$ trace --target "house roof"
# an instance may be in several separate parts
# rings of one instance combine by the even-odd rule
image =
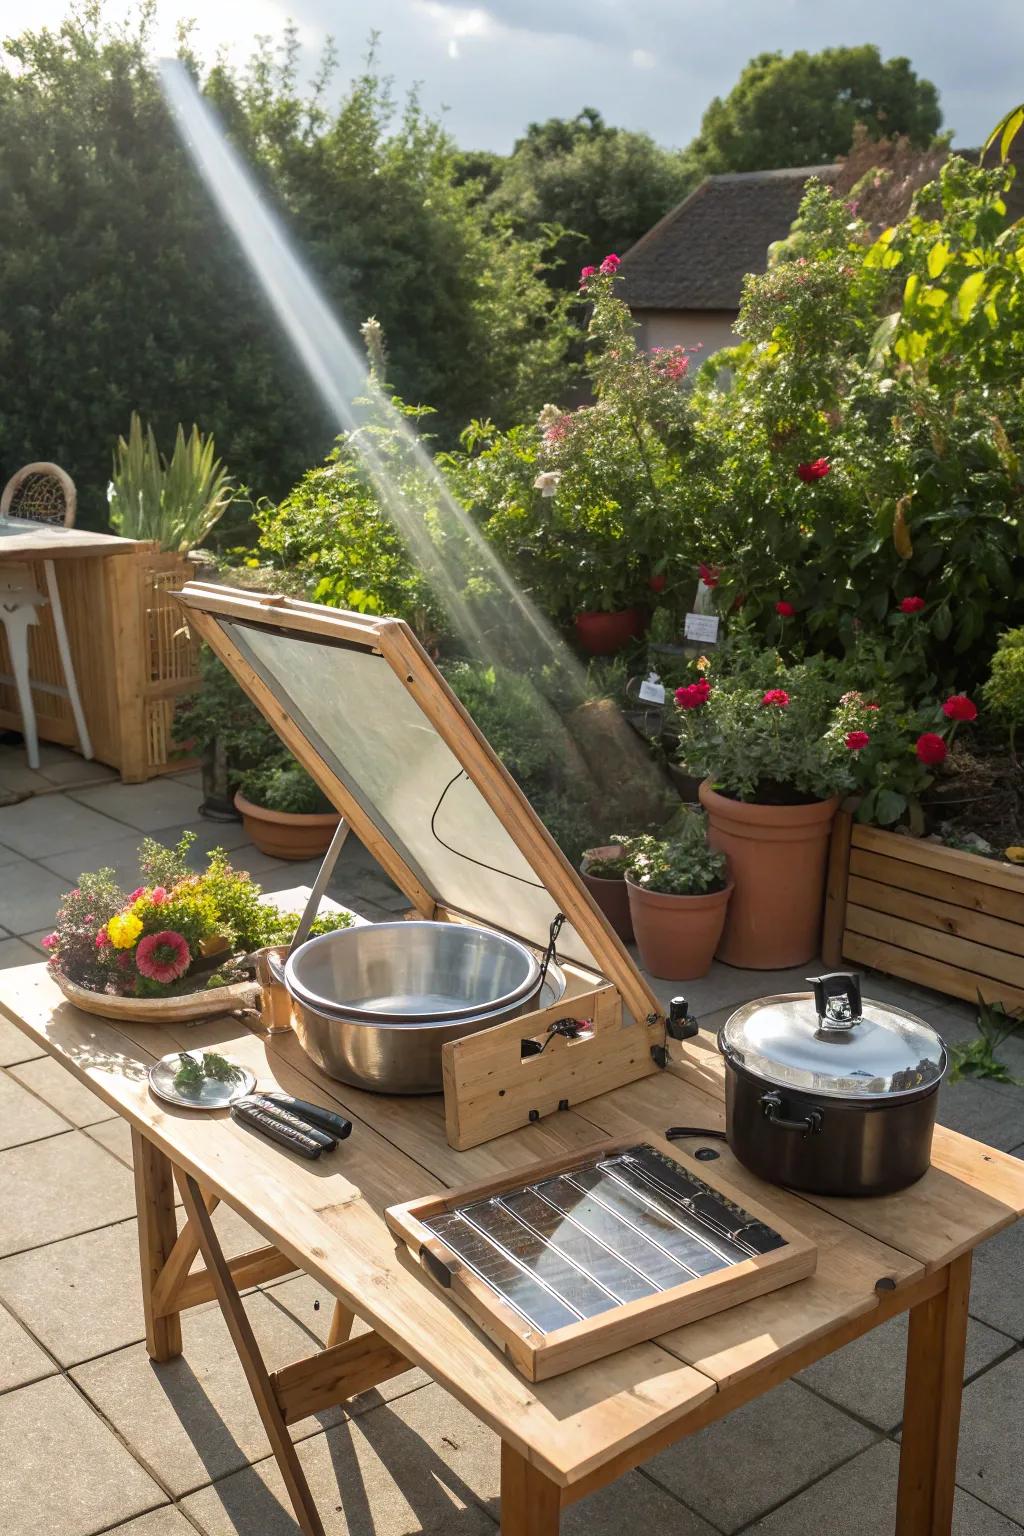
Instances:
[[[832,164],[710,176],[625,253],[619,274],[625,281],[621,293],[632,309],[685,310],[738,310],[743,279],[747,273],[765,271],[769,244],[786,236],[798,211],[805,183],[813,176],[827,182],[834,180],[840,167]]]

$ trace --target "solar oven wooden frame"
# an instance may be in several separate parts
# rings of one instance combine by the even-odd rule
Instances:
[[[527,1379],[539,1382],[806,1277],[816,1268],[817,1246],[769,1209],[733,1187],[707,1163],[684,1162],[671,1142],[645,1131],[626,1139],[620,1138],[472,1186],[390,1207],[385,1214],[389,1225],[435,1282],[445,1288]],[[640,1146],[648,1146],[677,1165],[688,1179],[696,1178],[784,1238],[785,1246],[732,1263],[724,1268],[544,1333],[493,1290],[426,1222],[487,1198],[517,1191],[548,1178]]]

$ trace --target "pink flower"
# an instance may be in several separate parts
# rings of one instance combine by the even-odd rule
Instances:
[[[796,471],[799,478],[806,483],[812,483],[822,479],[830,473],[831,466],[826,458],[822,457],[810,462],[798,465]]]
[[[775,612],[782,618],[795,616],[796,611],[794,606],[787,601],[782,600],[775,603]]]
[[[871,702],[873,703],[868,703],[864,706],[866,710],[871,711],[879,711],[880,707],[877,703]]]
[[[150,900],[153,904],[158,906],[164,904],[168,899],[168,891],[162,886],[157,886],[152,891],[150,895]]]
[[[675,693],[675,700],[679,709],[692,710],[700,708],[707,703],[711,690],[710,686],[706,680],[701,680],[692,684],[677,689]]]
[[[139,887],[129,895],[128,900],[130,904],[146,895],[146,887]]]
[[[912,614],[920,612],[925,608],[926,604],[924,599],[917,595],[913,595],[904,598],[899,602],[899,610],[905,614]]]
[[[110,939],[105,927],[99,930],[96,935],[95,942],[97,949],[102,949],[110,944]]]
[[[49,950],[55,949],[58,944],[58,937],[56,933],[50,933],[43,938],[41,942],[44,949]]]
[[[166,930],[156,934],[148,935],[139,942],[135,954],[136,964],[140,975],[164,984],[172,983],[187,971],[191,962],[191,956],[187,943],[181,934],[170,930]]]
[[[868,746],[871,738],[867,732],[859,730],[855,730],[848,733],[845,738],[845,744],[848,750],[853,751],[859,751]]]
[[[621,259],[618,255],[611,253],[604,258],[600,265],[599,271],[604,275],[614,274],[617,270],[621,263]]]
[[[586,265],[581,268],[579,283],[580,290],[586,288],[590,278],[596,273],[597,269],[594,265]]]
[[[790,702],[790,696],[784,689],[773,689],[765,692],[761,700],[762,706],[774,706],[780,708],[787,708]]]
[[[942,706],[942,712],[947,719],[958,721],[973,721],[977,719],[978,711],[976,705],[965,695],[952,695],[945,700]]]

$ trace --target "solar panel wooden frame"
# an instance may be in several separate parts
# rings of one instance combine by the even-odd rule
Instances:
[[[685,1162],[671,1142],[646,1133],[599,1144],[585,1152],[545,1161],[481,1184],[391,1207],[386,1212],[387,1222],[436,1284],[443,1286],[529,1381],[541,1381],[813,1274],[817,1258],[816,1245],[762,1204],[747,1197],[718,1175],[713,1164]],[[783,1238],[783,1246],[731,1262],[722,1267],[636,1299],[620,1302],[594,1315],[543,1331],[488,1283],[430,1224],[478,1204],[503,1196],[521,1200],[531,1186],[560,1175],[590,1170],[596,1162],[613,1158],[641,1145],[675,1165],[685,1180],[698,1182]]]

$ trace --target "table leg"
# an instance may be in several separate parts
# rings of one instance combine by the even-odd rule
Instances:
[[[186,1213],[197,1235],[200,1249],[217,1294],[218,1300],[294,1509],[296,1519],[303,1536],[325,1536],[324,1528],[291,1439],[268,1372],[261,1355],[246,1312],[215,1232],[198,1183],[187,1174],[180,1186]]]
[[[346,1341],[350,1338],[355,1319],[354,1313],[337,1300],[334,1306],[326,1347],[330,1348]]]
[[[156,1317],[153,1302],[154,1287],[177,1239],[177,1232],[174,1208],[174,1187],[170,1162],[162,1152],[133,1127],[132,1144],[147,1352],[152,1360],[164,1362],[181,1354],[182,1345],[179,1313]]]
[[[561,1492],[559,1487],[508,1444],[501,1442],[500,1536],[558,1536],[560,1524]]]
[[[75,723],[82,756],[86,759],[92,759],[93,751],[80,697],[65,624],[54,563],[51,559],[43,563],[56,641],[64,673],[69,702]]]
[[[897,1536],[949,1536],[952,1521],[971,1271],[970,1251],[947,1266],[947,1283],[942,1292],[910,1309],[896,1529]]]

